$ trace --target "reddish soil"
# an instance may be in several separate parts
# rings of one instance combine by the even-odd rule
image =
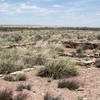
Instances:
[[[57,84],[59,80],[53,80],[52,82],[48,82],[48,78],[43,78],[36,76],[36,75],[38,68],[38,67],[35,69],[29,72],[26,72],[26,74],[28,78],[26,81],[27,82],[9,82],[5,81],[2,79],[0,79],[0,84],[1,88],[3,87],[7,87],[13,89],[14,92],[16,90],[16,86],[21,83],[29,84],[27,83],[31,84],[32,88],[31,91],[25,90],[23,91],[27,93],[29,97],[28,96],[28,100],[43,100],[44,95],[48,90],[51,94],[56,95],[63,96],[64,100],[78,100],[78,97],[85,97],[89,99],[87,100],[98,100],[100,97],[100,69],[96,68],[92,66],[91,68],[87,68],[83,67],[79,69],[80,75],[76,77],[73,78],[80,80],[79,81],[83,83],[80,88],[84,90],[82,91],[77,91],[79,90],[73,91],[69,90],[65,88],[63,89],[61,89],[57,88]],[[68,79],[67,77],[66,80]]]

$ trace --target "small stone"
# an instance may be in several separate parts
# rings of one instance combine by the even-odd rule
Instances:
[[[22,71],[17,71],[9,74],[11,75],[15,75],[20,74],[24,74],[24,72]]]
[[[36,91],[33,91],[31,92],[36,93]]]
[[[23,69],[24,72],[28,72],[34,69],[32,68],[26,68],[28,69]]]
[[[84,88],[78,88],[77,91],[84,91]]]
[[[46,94],[42,93],[42,97],[43,96]]]
[[[3,75],[0,75],[0,77],[3,77]]]
[[[83,100],[89,100],[87,98],[83,98]]]

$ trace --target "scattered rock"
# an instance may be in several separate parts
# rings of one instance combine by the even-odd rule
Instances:
[[[94,60],[89,60],[91,61],[77,61],[76,64],[82,66],[88,66],[94,64]]]
[[[35,89],[34,91],[31,92],[36,93]]]
[[[35,68],[29,68],[21,70],[24,72],[28,72],[33,70]]]
[[[94,56],[95,58],[99,58],[100,57],[100,53],[95,53]]]
[[[84,91],[84,88],[78,88],[77,91]]]
[[[22,71],[17,71],[9,74],[11,75],[15,75],[20,74],[24,74],[24,72]]]
[[[83,98],[83,100],[88,100],[88,98]]]
[[[62,43],[66,46],[64,47],[71,48],[76,48],[81,45],[82,46],[84,46],[88,49],[95,49],[99,47],[100,47],[100,43],[98,41],[97,43],[91,42],[83,42],[71,41],[62,41]]]
[[[5,76],[1,74],[0,77],[1,77]]]

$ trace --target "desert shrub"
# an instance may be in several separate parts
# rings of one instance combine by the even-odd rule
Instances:
[[[13,34],[9,35],[9,36],[7,40],[12,42],[16,42],[16,43],[22,40],[22,36],[19,34]]]
[[[77,34],[77,39],[84,39],[86,37],[83,35]]]
[[[23,91],[23,89],[31,90],[31,85],[29,84],[25,85],[23,84],[19,84],[17,87],[16,91]]]
[[[6,34],[1,34],[1,38],[5,39],[9,37],[9,34],[5,33]]]
[[[13,77],[9,75],[8,75],[4,77],[4,80],[9,81],[15,81],[14,77]]]
[[[77,69],[74,63],[70,62],[71,61],[57,60],[52,60],[54,61],[50,61],[45,64],[45,67],[40,68],[40,70],[38,72],[38,76],[45,77],[52,77],[53,79],[57,79],[61,78],[65,76],[69,77],[70,76],[76,76],[78,74]]]
[[[29,84],[25,86],[26,88],[24,89],[31,90],[31,85]]]
[[[18,65],[14,64],[14,62],[9,61],[5,60],[7,61],[1,61],[0,64],[0,74],[8,74],[12,72],[21,70],[23,67],[22,65]]]
[[[46,61],[46,60],[45,56],[44,56],[40,54],[39,54],[35,56],[34,59],[34,64],[37,65],[44,65]]]
[[[0,100],[13,100],[12,97],[12,90],[8,89],[2,89],[4,90],[0,90]]]
[[[82,47],[83,51],[88,49],[90,47],[87,45],[83,44]]]
[[[26,75],[24,74],[19,74],[16,76],[16,80],[19,81],[25,81],[26,79]]]
[[[35,36],[35,41],[38,41],[42,39],[42,36],[38,34]]]
[[[8,74],[15,71],[16,70],[16,66],[12,63],[9,61],[3,61],[1,62],[0,63],[0,74]]]
[[[33,67],[35,65],[44,65],[46,61],[46,59],[43,55],[39,54],[37,55],[36,55],[32,57],[30,57],[24,58],[24,64],[26,65],[30,65],[28,66]]]
[[[15,50],[3,50],[1,51],[0,52],[0,74],[8,74],[15,71],[18,71],[24,68],[23,64],[18,63],[16,63],[20,60],[18,55]]]
[[[59,96],[55,97],[48,93],[47,92],[44,96],[44,100],[62,100]]]
[[[34,66],[34,62],[33,57],[26,57],[22,60],[24,60],[24,65],[26,65],[30,67],[33,67]]]
[[[84,53],[83,52],[83,47],[81,46],[79,46],[76,48],[76,52],[80,54]]]
[[[94,55],[97,51],[97,49],[93,49],[93,53]]]
[[[96,37],[99,41],[100,39],[100,35],[99,33]]]
[[[51,35],[50,34],[48,35],[44,35],[43,37],[43,41],[48,41],[46,40],[50,39]]]
[[[25,85],[21,84],[20,83],[17,87],[16,91],[23,91],[21,90],[25,89]]]
[[[73,80],[69,81],[71,80],[66,81],[64,79],[63,81],[59,81],[58,86],[58,88],[67,88],[71,90],[74,90],[79,88],[79,83],[77,81]]]
[[[23,93],[18,93],[15,99],[16,100],[26,100],[28,96],[27,94]]]
[[[64,48],[62,47],[56,47],[55,50],[59,52],[64,52]]]

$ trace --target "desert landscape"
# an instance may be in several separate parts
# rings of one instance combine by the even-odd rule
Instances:
[[[53,26],[55,27],[45,26],[10,26],[4,25],[6,26],[0,26],[0,100],[100,100],[100,28],[94,28],[82,27],[84,28],[76,27],[61,27]]]

